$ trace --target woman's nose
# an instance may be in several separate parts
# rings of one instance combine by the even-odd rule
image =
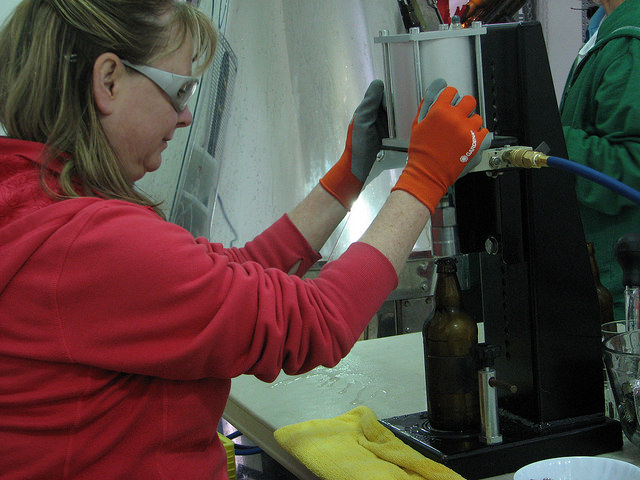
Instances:
[[[193,123],[193,116],[188,106],[185,109],[180,112],[179,111],[178,118],[177,127],[180,128],[187,127]]]

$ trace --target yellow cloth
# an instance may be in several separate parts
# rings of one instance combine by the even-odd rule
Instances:
[[[299,460],[311,471],[320,478],[327,480],[405,480],[414,479],[437,480],[465,480],[462,476],[445,466],[425,457],[401,441],[390,431],[379,423],[374,412],[367,407],[361,406],[333,419],[312,420],[280,428],[274,432],[274,437],[283,448]]]

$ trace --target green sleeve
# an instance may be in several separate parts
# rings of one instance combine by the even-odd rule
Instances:
[[[564,126],[564,132],[570,159],[592,168],[618,180],[631,187],[640,190],[640,96],[637,91],[640,84],[640,39],[626,37],[610,41],[598,55],[601,65],[590,72],[594,74],[592,79],[596,84],[592,108],[583,110],[593,118],[583,118],[582,127]],[[589,180],[578,177],[576,181],[576,189],[579,200],[587,206],[608,215],[617,215],[624,206],[634,205],[631,201]]]

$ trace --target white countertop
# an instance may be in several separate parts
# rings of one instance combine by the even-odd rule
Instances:
[[[360,405],[370,407],[380,419],[426,410],[424,367],[421,333],[408,334],[357,342],[350,354],[332,369],[319,367],[303,375],[293,376],[282,374],[271,384],[262,382],[251,376],[243,376],[233,380],[230,396],[224,414],[225,419],[264,450],[269,455],[300,479],[317,480],[316,476],[279,446],[273,437],[273,432],[280,427],[312,419],[331,418],[341,415]],[[623,450],[604,455],[640,465],[640,449],[625,441]],[[493,477],[489,480],[513,480],[513,473]]]

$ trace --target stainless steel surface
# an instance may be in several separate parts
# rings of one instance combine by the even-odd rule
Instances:
[[[434,255],[448,257],[455,256],[460,254],[460,248],[457,227],[456,213],[452,195],[447,193],[439,203],[432,217],[432,238]]]
[[[325,0],[321,2],[305,0],[236,0],[231,2],[225,35],[238,58],[238,71],[225,147],[226,157],[219,192],[225,213],[217,207],[213,222],[214,239],[225,244],[243,245],[284,213],[291,210],[317,183],[320,178],[339,158],[344,148],[348,124],[368,85],[375,78],[384,79],[382,47],[373,42],[383,28],[393,35],[405,32],[396,0]],[[359,203],[321,251],[324,257],[336,256],[361,234],[377,212],[376,194],[385,198],[398,175],[392,171],[385,171],[367,189]],[[338,245],[340,235],[346,240]]]
[[[480,411],[481,417],[481,433],[480,438],[486,445],[493,445],[502,443],[502,436],[499,430],[498,404],[496,387],[491,385],[491,379],[496,377],[496,373],[495,369],[489,367],[485,367],[478,372],[479,381]]]

